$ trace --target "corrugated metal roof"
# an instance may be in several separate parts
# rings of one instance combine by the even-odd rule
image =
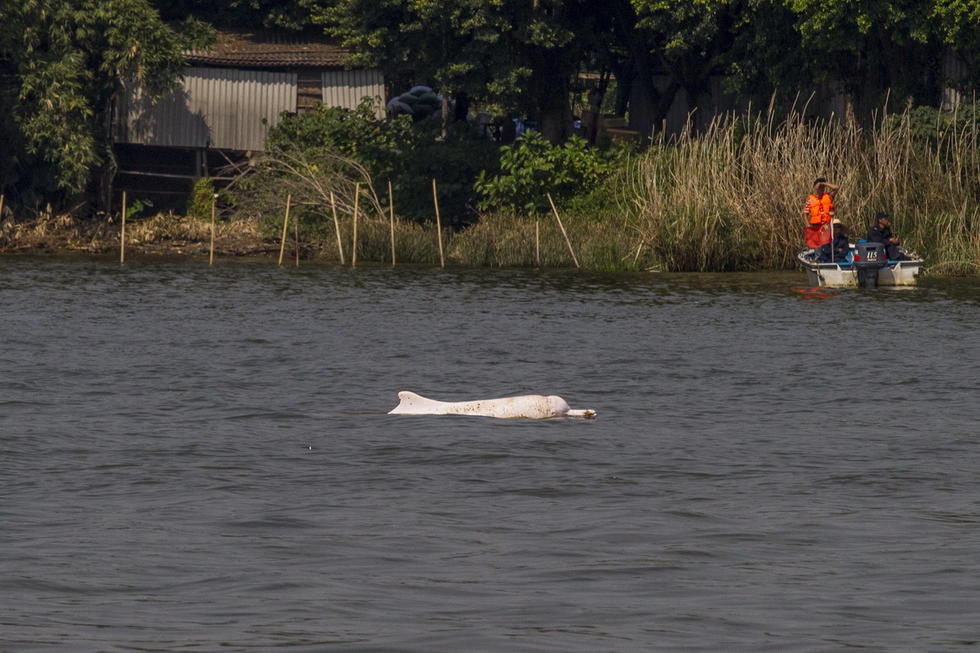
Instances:
[[[185,71],[182,89],[154,104],[142,101],[139,92],[124,93],[120,103],[116,134],[118,142],[179,147],[207,147],[240,150],[262,150],[269,129],[279,122],[280,113],[296,111],[296,74],[289,73],[228,69],[190,68]]]
[[[381,98],[377,114],[379,119],[384,117],[384,102],[385,96],[384,79],[381,71],[374,69],[335,71],[326,71],[322,72],[323,98],[323,103],[328,106],[334,106],[352,109],[356,108],[364,97],[377,97]]]
[[[217,32],[215,45],[207,50],[193,50],[185,52],[188,62],[192,64],[217,65],[250,68],[267,67],[342,67],[350,52],[337,45],[305,36],[259,31],[222,31]]]

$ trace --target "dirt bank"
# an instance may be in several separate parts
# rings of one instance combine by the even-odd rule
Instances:
[[[83,219],[67,214],[59,215],[41,216],[34,220],[14,222],[9,219],[0,224],[0,253],[84,253],[103,254],[119,251],[121,226],[117,218],[105,217]],[[126,225],[126,253],[138,254],[205,255],[209,252],[211,235],[210,223],[198,219],[167,214],[160,214],[153,217],[128,221]],[[215,254],[222,256],[278,255],[279,243],[264,236],[255,222],[233,221],[217,223],[215,237]]]

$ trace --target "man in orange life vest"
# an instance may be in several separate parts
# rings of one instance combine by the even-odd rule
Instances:
[[[823,245],[831,242],[831,222],[835,215],[834,198],[839,186],[830,183],[824,178],[820,177],[814,180],[813,192],[809,195],[802,213],[807,223],[805,230],[805,245],[810,248],[818,248]]]

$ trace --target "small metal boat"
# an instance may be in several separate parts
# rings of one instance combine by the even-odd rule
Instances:
[[[895,286],[915,286],[924,261],[917,258],[898,260],[889,260],[884,253],[885,249],[882,244],[859,241],[856,245],[852,244],[844,260],[832,262],[819,262],[819,251],[815,249],[807,249],[797,254],[797,260],[806,272],[810,285],[821,287],[858,287]]]

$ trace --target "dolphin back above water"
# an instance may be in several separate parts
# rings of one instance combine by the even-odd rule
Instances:
[[[409,415],[441,415],[445,414],[482,416],[500,418],[515,418],[542,419],[560,417],[576,417],[591,418],[597,413],[592,409],[577,410],[570,409],[566,401],[558,396],[528,395],[493,399],[459,402],[446,402],[429,399],[408,391],[398,392],[400,403],[388,414]]]

